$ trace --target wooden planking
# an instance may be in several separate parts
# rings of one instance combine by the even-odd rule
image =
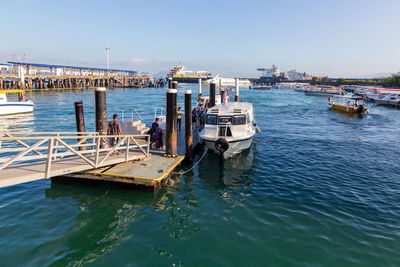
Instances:
[[[8,167],[1,172],[2,176],[0,178],[0,187],[4,187],[37,180],[44,179],[45,177],[45,172],[46,162],[29,163],[23,164]],[[50,176],[54,176],[63,175],[70,173],[88,170],[93,169],[93,167],[80,158],[76,156],[66,158],[57,160],[52,162],[51,171]],[[125,161],[125,154],[123,153],[120,155],[113,155],[109,157],[106,161],[101,164],[101,166],[106,166],[123,162]],[[131,151],[129,160],[138,160],[146,157],[143,153]]]
[[[152,182],[156,181],[158,182],[162,180],[168,176],[171,172],[184,158],[183,156],[179,156],[174,158],[165,157],[160,153],[156,154],[152,154],[151,156],[139,161],[128,162],[119,164],[105,170],[98,169],[84,173],[88,174],[115,177],[129,178],[137,180]]]

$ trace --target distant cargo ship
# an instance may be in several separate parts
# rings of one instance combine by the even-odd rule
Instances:
[[[286,81],[289,80],[289,76],[288,73],[284,72],[281,72],[278,66],[274,65],[272,65],[272,68],[259,68],[256,70],[262,72],[260,79],[269,79]]]
[[[180,83],[197,83],[199,78],[204,80],[209,79],[213,77],[212,74],[207,71],[192,71],[188,70],[183,66],[180,63],[179,65],[174,67],[167,76],[167,78],[172,78],[173,81],[176,81]]]

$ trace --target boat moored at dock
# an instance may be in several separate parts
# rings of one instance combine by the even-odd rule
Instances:
[[[378,105],[386,105],[400,107],[400,93],[396,93],[388,95],[378,98],[374,99],[375,103]]]
[[[32,100],[26,100],[25,97],[25,91],[23,90],[0,90],[0,115],[7,115],[23,113],[28,113],[33,112],[34,106],[34,104]],[[8,93],[18,93],[19,95],[19,101],[8,101],[7,96]]]
[[[224,146],[224,158],[228,158],[250,147],[254,136],[257,131],[260,131],[256,123],[253,112],[253,107],[251,103],[241,102],[229,102],[217,105],[210,109],[207,114],[205,128],[200,133],[201,140],[205,143],[208,148],[217,153],[221,152],[220,146]]]

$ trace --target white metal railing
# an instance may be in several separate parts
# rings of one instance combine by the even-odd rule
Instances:
[[[122,121],[124,121],[124,113],[128,111],[131,111],[131,119],[133,122],[134,112],[137,115],[140,121],[143,121],[143,119],[140,114],[139,114],[135,108],[130,108],[126,109],[123,109],[122,112]]]
[[[133,152],[142,154],[146,157],[149,156],[150,140],[149,135],[100,135],[94,132],[77,133],[61,132],[46,132],[44,133],[0,133],[0,177],[2,170],[24,164],[32,164],[40,162],[44,164],[44,178],[51,178],[52,164],[60,160],[76,159],[79,158],[92,168],[98,168],[107,165],[107,160],[113,163],[126,162],[137,158],[132,156]],[[111,138],[118,138],[116,143],[112,148],[108,145]],[[113,154],[117,152],[125,156],[114,157]]]

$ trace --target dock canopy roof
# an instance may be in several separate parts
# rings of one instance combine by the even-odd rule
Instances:
[[[56,68],[67,68],[71,69],[88,70],[108,71],[115,72],[121,72],[137,74],[137,71],[130,70],[110,69],[103,68],[87,67],[72,66],[64,65],[60,65],[42,64],[36,63],[20,62],[8,61],[7,63],[16,65],[20,65],[36,67]]]

